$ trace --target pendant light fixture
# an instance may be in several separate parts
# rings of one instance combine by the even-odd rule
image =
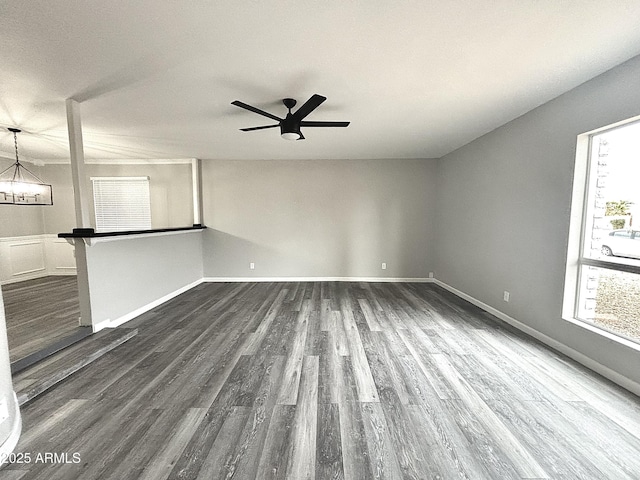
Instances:
[[[0,173],[0,204],[31,205],[52,205],[52,186],[44,182],[20,163],[18,153],[17,134],[22,130],[14,128],[8,128],[9,131],[13,133],[14,138],[15,154],[16,161],[13,165]]]

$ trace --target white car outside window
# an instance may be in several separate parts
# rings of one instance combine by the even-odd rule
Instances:
[[[603,244],[601,250],[602,254],[606,256],[616,256],[638,258],[640,259],[640,230],[614,230],[607,236],[603,238]]]

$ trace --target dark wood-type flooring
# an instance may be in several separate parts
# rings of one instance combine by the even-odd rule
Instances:
[[[49,276],[41,278],[9,284],[2,286],[2,294],[5,308],[10,356],[11,361],[14,362],[42,349],[70,335],[78,329],[80,316],[78,295],[77,280],[76,276]]]
[[[29,453],[31,461],[0,471],[1,479],[144,479],[436,479],[640,479],[640,399],[432,284],[352,283],[205,283],[123,326],[140,329],[138,335],[28,404],[23,410],[23,433],[15,453]],[[58,453],[57,461],[45,462],[42,453]]]

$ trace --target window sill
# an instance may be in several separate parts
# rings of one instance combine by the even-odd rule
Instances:
[[[623,345],[627,347],[640,352],[640,344],[625,337],[611,332],[605,329],[596,326],[588,322],[574,318],[569,318],[563,317],[564,320],[577,326],[584,329],[606,338],[606,339]]]

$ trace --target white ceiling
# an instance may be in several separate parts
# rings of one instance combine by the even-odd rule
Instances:
[[[26,132],[19,137],[20,157],[45,160],[69,159],[64,99],[75,98],[81,103],[86,158],[116,158],[288,159],[335,158],[437,158],[626,60],[640,53],[640,1],[636,0],[326,0],[266,1],[252,0],[127,0],[71,1],[67,0],[13,1],[0,1],[0,127],[17,126]],[[300,104],[316,92],[329,98],[307,120],[351,120],[349,128],[302,128],[307,140],[295,142],[282,141],[277,128],[245,133],[238,128],[270,124],[270,120],[230,105],[236,98],[282,117],[286,111],[280,99],[293,96]],[[12,157],[13,142],[8,132],[0,133],[0,155]]]

